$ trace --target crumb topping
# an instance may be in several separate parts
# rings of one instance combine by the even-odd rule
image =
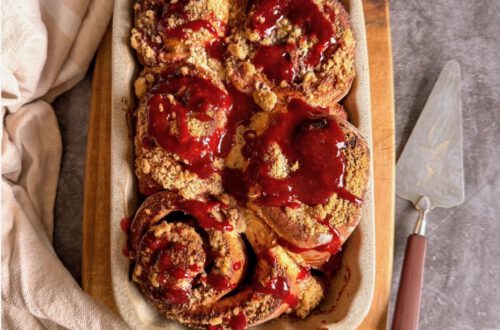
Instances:
[[[273,178],[278,179],[282,179],[286,178],[289,174],[291,170],[287,159],[281,150],[278,144],[273,143],[270,148],[270,149],[266,155],[265,161],[270,165],[270,170],[269,175]]]
[[[252,94],[254,100],[256,104],[258,104],[263,110],[268,111],[272,111],[274,108],[277,102],[277,95],[266,86],[263,86],[262,88],[255,90]]]

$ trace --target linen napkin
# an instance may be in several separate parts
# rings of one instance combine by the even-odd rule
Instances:
[[[127,328],[123,321],[83,292],[56,256],[52,246],[53,212],[61,155],[61,139],[56,118],[50,104],[53,99],[82,79],[111,18],[114,1],[106,0],[1,0],[1,44],[2,56],[1,67],[2,165],[2,218],[1,222],[2,256],[2,326],[6,329],[56,329],[60,328],[79,329],[122,329]]]

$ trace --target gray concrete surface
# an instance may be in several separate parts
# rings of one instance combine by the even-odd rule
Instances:
[[[74,277],[81,283],[82,230],[83,191],[86,144],[91,93],[92,67],[85,78],[69,91],[57,98],[53,104],[58,120],[63,142],[63,152],[55,206],[54,246],[57,254]]]
[[[500,214],[500,155],[499,151],[500,134],[500,0],[465,1],[451,0],[432,1],[396,0],[391,2],[391,10],[396,102],[396,139],[398,156],[408,137],[442,67],[447,60],[454,58],[461,62],[463,83],[462,93],[463,107],[466,198],[463,205],[450,209],[437,209],[430,214],[428,249],[420,329],[500,329]],[[87,78],[71,91],[60,97],[55,103],[64,141],[64,153],[56,209],[56,224],[54,244],[58,254],[74,276],[79,280],[81,275],[81,227],[84,159],[90,92],[90,74]],[[393,296],[399,277],[406,238],[411,231],[416,215],[410,204],[403,200],[396,198],[396,227],[394,261]]]
[[[449,209],[437,209],[430,213],[428,231],[429,235],[420,324],[421,329],[500,329],[500,244],[498,236],[500,225],[498,217],[500,213],[500,156],[498,147],[500,140],[500,1],[408,1],[399,0],[391,2],[391,9],[396,105],[396,147],[399,155],[421,111],[442,67],[447,60],[455,58],[461,63],[463,83],[462,87],[466,199],[463,205]],[[393,302],[398,282],[407,234],[411,232],[416,215],[409,203],[398,198],[396,202],[396,226],[393,281]]]

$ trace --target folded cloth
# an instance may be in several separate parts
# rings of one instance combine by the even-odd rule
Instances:
[[[54,98],[70,88],[84,76],[95,51],[109,23],[112,14],[113,0],[2,0],[1,7],[2,38],[1,42],[2,58],[1,62],[2,142],[2,218],[1,222],[2,256],[2,326],[7,329],[67,328],[72,329],[123,329],[128,328],[119,317],[84,293],[57,257],[52,246],[53,212],[61,155],[61,140],[56,118],[50,104]]]

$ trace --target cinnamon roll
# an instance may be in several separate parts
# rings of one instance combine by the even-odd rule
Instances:
[[[351,85],[354,75],[355,43],[346,11],[337,0],[259,0],[251,3],[246,22],[237,33],[233,33],[228,44],[228,53],[227,70],[230,80],[242,91],[253,94],[257,101],[263,99],[269,100],[269,95],[274,95],[275,101],[260,105],[265,109],[272,110],[278,101],[290,98],[304,98],[306,102],[312,105],[325,107],[334,104],[345,96]]]
[[[198,57],[199,61],[207,61],[209,57],[221,60],[224,50],[223,39],[225,35],[229,18],[229,2],[225,0],[178,0],[174,1],[162,0],[141,0],[134,3],[135,24],[131,34],[131,45],[137,52],[140,63],[147,66],[155,66],[173,61],[184,60],[190,57]]]
[[[148,195],[164,189],[177,191],[184,198],[194,198],[199,195],[208,193],[214,195],[221,194],[220,172],[224,162],[219,156],[219,148],[227,122],[227,115],[232,106],[232,102],[223,85],[217,77],[198,67],[187,65],[164,67],[157,69],[146,69],[136,81],[136,93],[141,99],[135,114],[136,118],[135,146],[136,156],[136,174],[139,180],[139,189],[142,194]]]
[[[235,196],[240,196],[240,203],[250,208],[269,225],[280,238],[280,244],[297,255],[301,265],[318,268],[339,250],[359,221],[363,197],[367,187],[369,176],[369,151],[365,141],[351,124],[341,118],[328,115],[324,109],[310,106],[301,100],[295,99],[289,103],[285,111],[274,115],[266,114],[246,130],[243,135],[244,143],[235,157],[240,161],[234,162],[236,175],[222,177],[228,181],[223,183],[227,191]]]
[[[163,315],[181,322],[191,327],[224,328],[240,329],[269,320],[295,308],[308,309],[315,306],[322,298],[323,292],[321,285],[306,271],[293,261],[281,246],[275,244],[275,236],[263,234],[270,231],[267,225],[254,218],[244,221],[243,212],[235,206],[215,201],[185,200],[169,192],[161,192],[147,198],[137,212],[131,225],[129,238],[130,256],[133,261],[132,279]],[[244,233],[250,243],[249,247],[259,257],[250,274],[247,248],[242,238]],[[301,282],[310,288],[308,297],[301,293]]]

